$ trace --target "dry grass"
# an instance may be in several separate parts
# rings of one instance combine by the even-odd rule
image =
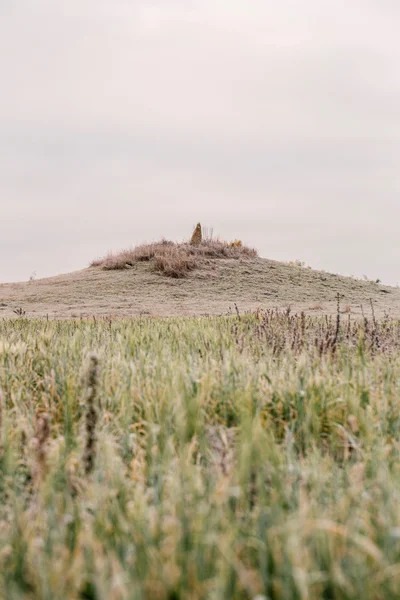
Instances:
[[[322,311],[323,309],[323,307],[321,303],[315,303],[309,306],[309,310],[316,311]]]
[[[146,261],[151,262],[154,270],[167,276],[177,278],[185,277],[191,271],[209,266],[212,259],[228,259],[253,258],[257,257],[257,251],[236,240],[231,243],[215,239],[203,239],[202,244],[194,245],[186,243],[176,243],[166,240],[153,243],[140,245],[120,252],[116,254],[110,254],[103,258],[92,261],[91,267],[100,267],[106,270],[118,270],[132,268],[136,263]]]

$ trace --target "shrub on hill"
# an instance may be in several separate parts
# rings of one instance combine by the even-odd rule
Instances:
[[[206,267],[214,259],[228,259],[251,258],[257,257],[257,251],[243,244],[237,240],[231,243],[213,239],[207,239],[197,246],[186,243],[177,243],[165,240],[153,243],[140,245],[120,252],[116,254],[110,254],[103,258],[92,261],[91,266],[98,266],[106,270],[115,270],[128,269],[136,263],[146,261],[151,262],[155,271],[170,277],[178,278],[185,277],[191,271],[198,268]]]

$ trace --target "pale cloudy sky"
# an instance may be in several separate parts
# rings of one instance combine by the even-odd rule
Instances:
[[[162,236],[179,240],[189,236],[192,225],[200,221],[225,238],[240,238],[257,247],[262,256],[282,260],[300,259],[314,267],[346,274],[367,275],[395,285],[400,279],[400,0],[0,0],[0,281],[26,280],[35,270],[38,277],[84,268],[93,257]]]

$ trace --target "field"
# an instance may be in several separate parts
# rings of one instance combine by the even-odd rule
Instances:
[[[391,318],[354,320],[348,316],[317,317],[270,310],[251,314],[189,319],[105,319],[50,321],[22,318],[0,320],[0,598],[60,600],[71,599],[127,600],[228,599],[394,599],[400,596],[400,322]]]

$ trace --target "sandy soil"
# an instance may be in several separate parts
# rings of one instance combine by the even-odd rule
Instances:
[[[24,283],[0,284],[0,318],[15,316],[13,310],[22,308],[28,317],[77,318],[94,316],[138,316],[142,315],[163,316],[192,316],[225,314],[234,309],[235,302],[241,312],[270,307],[284,308],[290,305],[294,312],[303,310],[311,315],[336,312],[336,294],[340,292],[342,309],[350,305],[352,314],[361,315],[361,305],[366,315],[371,313],[370,299],[372,298],[377,317],[387,312],[396,317],[400,317],[400,289],[368,281],[362,281],[259,258],[234,260],[216,260],[210,269],[192,272],[186,279],[171,279],[153,272],[149,263],[139,263],[126,271],[104,271],[98,267],[93,267],[65,275]]]

